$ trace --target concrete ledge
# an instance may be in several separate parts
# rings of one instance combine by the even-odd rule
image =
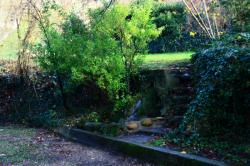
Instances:
[[[141,159],[150,162],[160,165],[183,166],[223,166],[227,164],[215,160],[211,160],[203,157],[187,154],[183,154],[179,152],[171,150],[160,148],[153,147],[142,144],[130,142],[116,138],[107,137],[86,131],[78,129],[70,128],[61,128],[56,130],[57,133],[63,136],[68,139],[84,144],[92,146],[101,146],[107,148],[111,148],[112,150],[116,150],[127,155]]]

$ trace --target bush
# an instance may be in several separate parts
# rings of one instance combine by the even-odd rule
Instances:
[[[132,75],[138,71],[141,60],[141,55],[147,52],[147,47],[148,43],[157,37],[160,33],[160,29],[156,28],[156,26],[150,16],[152,12],[152,4],[151,0],[146,1],[138,1],[138,3],[132,3],[131,5],[127,5],[115,4],[109,8],[102,17],[91,14],[95,17],[92,18],[94,35],[96,33],[96,39],[100,39],[99,43],[103,47],[99,47],[100,50],[104,50],[108,47],[103,44],[105,43],[109,44],[114,44],[115,48],[113,52],[109,52],[110,55],[114,54],[122,60],[125,71],[124,75],[126,88],[129,94],[131,90],[130,81]]]
[[[170,4],[162,3],[157,3],[152,13],[152,17],[154,18],[154,22],[157,26],[158,27],[164,27],[164,28],[161,34],[156,40],[152,41],[149,45],[150,52],[154,53],[165,52],[179,51],[196,50],[200,48],[203,48],[207,46],[209,41],[208,41],[207,37],[201,35],[201,34],[194,32],[189,32],[187,26],[189,26],[187,23],[187,19],[188,17],[183,4],[179,3],[168,5]],[[190,33],[194,33],[192,34],[190,36]]]
[[[220,2],[223,7],[224,7],[228,17],[229,22],[231,27],[231,31],[236,32],[249,32],[250,30],[250,25],[249,21],[250,16],[249,9],[250,4],[249,0],[229,0],[231,1],[225,0],[221,0]]]
[[[245,48],[250,47],[250,33],[232,33],[230,34],[226,34],[221,37],[222,38],[218,40],[213,43],[214,47],[224,47],[228,46],[237,47]]]
[[[90,24],[86,28],[84,21],[74,14],[67,15],[65,14],[62,15],[63,20],[60,25],[49,23],[49,16],[45,17],[43,22],[48,23],[42,26],[44,40],[35,46],[35,53],[37,53],[39,65],[47,72],[55,74],[57,77],[65,109],[70,110],[69,105],[66,99],[68,88],[73,88],[80,85],[86,85],[93,84],[96,89],[100,89],[103,95],[107,97],[108,105],[113,105],[114,112],[122,111],[123,116],[130,108],[135,99],[131,94],[130,85],[131,77],[139,68],[140,58],[147,50],[148,43],[159,35],[161,29],[157,29],[151,18],[152,5],[151,1],[140,1],[140,3],[134,3],[130,5],[123,5],[115,3],[105,10],[105,13],[101,14],[102,9],[93,10],[90,14]]]
[[[34,50],[33,50],[37,57],[38,62],[41,68],[45,71],[56,76],[63,102],[65,109],[69,110],[66,97],[66,84],[72,80],[75,72],[81,65],[86,63],[90,58],[88,52],[89,52],[87,38],[88,31],[83,21],[74,14],[69,15],[64,17],[64,21],[58,27],[54,24],[41,25],[41,29],[43,33],[43,40],[39,43],[33,46]],[[44,16],[44,21],[49,22],[49,16],[47,17]]]
[[[223,135],[225,132],[230,133],[240,133],[247,134],[250,125],[249,121],[250,113],[249,109],[250,107],[250,97],[249,92],[250,84],[250,70],[249,72],[250,64],[250,52],[249,48],[238,48],[235,46],[231,47],[211,48],[198,53],[193,56],[192,61],[194,65],[195,76],[197,89],[196,96],[190,105],[189,109],[186,114],[184,120],[184,124],[190,128],[190,127],[199,133],[205,135]]]

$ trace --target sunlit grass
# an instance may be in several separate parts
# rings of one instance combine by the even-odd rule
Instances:
[[[193,52],[174,52],[176,53],[171,53],[153,54],[149,54],[145,55],[143,61],[142,68],[147,69],[154,69],[165,68],[169,65],[181,62],[188,62],[190,59]],[[0,44],[0,60],[15,60],[17,59],[18,45],[17,33],[18,32],[14,31],[1,43]]]
[[[164,68],[168,66],[169,65],[182,62],[188,62],[191,58],[191,57],[194,52],[178,52],[174,53],[169,53],[155,54],[151,54],[145,55],[144,60],[142,67],[142,68],[151,69],[155,69]]]
[[[8,35],[4,40],[0,41],[0,60],[17,60],[17,55],[19,48],[19,43],[17,31],[16,29],[11,30]],[[36,42],[40,40],[40,33],[38,27],[35,27],[32,31],[31,38],[30,36],[29,41],[34,42]],[[24,37],[27,32],[28,27],[28,23],[27,22],[23,22],[20,26],[20,31],[21,39],[23,40]]]
[[[7,38],[3,40],[0,44],[0,60],[15,60],[17,59],[18,45],[18,40],[17,33],[16,31],[12,31],[8,36]]]

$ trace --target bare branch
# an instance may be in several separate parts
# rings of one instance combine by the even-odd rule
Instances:
[[[210,19],[208,13],[207,6],[205,0],[202,0],[203,3],[206,16],[210,29],[210,31],[212,35],[213,38],[215,38],[214,32],[211,25]]]

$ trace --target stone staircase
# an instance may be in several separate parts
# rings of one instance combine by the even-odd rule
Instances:
[[[180,64],[178,65],[174,65],[169,67],[167,71],[167,72],[172,78],[176,80],[174,85],[172,83],[172,87],[167,90],[167,96],[165,99],[165,112],[166,122],[167,120],[166,126],[170,128],[177,128],[183,118],[184,114],[185,114],[192,99],[194,94],[194,90],[192,80],[192,66],[189,64]]]
[[[185,63],[178,64],[172,65],[164,69],[152,70],[148,70],[143,73],[144,78],[143,85],[143,90],[154,90],[156,95],[154,97],[158,98],[152,101],[148,101],[158,106],[154,108],[155,115],[145,114],[143,115],[151,118],[146,119],[151,119],[153,123],[148,126],[143,126],[140,121],[133,121],[126,124],[126,128],[127,127],[131,133],[140,133],[146,135],[163,135],[168,132],[178,127],[182,121],[184,114],[185,114],[194,95],[194,91],[192,77],[192,65]],[[161,116],[160,120],[154,117]],[[149,111],[152,108],[148,108]]]

